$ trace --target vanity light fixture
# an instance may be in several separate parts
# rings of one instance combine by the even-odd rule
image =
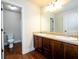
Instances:
[[[47,4],[49,5],[45,7],[45,11],[49,11],[52,12],[58,10],[62,8],[62,3],[57,0],[53,1],[51,1],[51,3]]]

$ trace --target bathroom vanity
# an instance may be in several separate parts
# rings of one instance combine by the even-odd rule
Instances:
[[[54,34],[42,33],[35,33],[33,34],[34,38],[34,44],[35,50],[39,51],[40,52],[49,59],[78,59],[78,43],[77,39],[79,39],[77,37],[63,36],[58,34]]]

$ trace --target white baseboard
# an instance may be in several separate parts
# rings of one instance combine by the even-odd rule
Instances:
[[[28,48],[30,49],[26,49],[22,51],[22,54],[25,54],[30,52],[36,49],[34,48]]]
[[[16,40],[18,41],[14,41],[14,43],[18,43],[23,41],[20,40]]]
[[[14,43],[18,43],[23,41],[20,40],[16,40],[18,41],[14,41]],[[8,42],[7,42],[3,44],[5,45],[4,46],[8,45]]]

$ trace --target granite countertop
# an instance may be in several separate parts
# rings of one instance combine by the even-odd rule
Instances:
[[[56,40],[63,42],[69,43],[72,44],[78,45],[78,37],[70,36],[62,34],[62,36],[60,32],[60,34],[58,33],[59,34],[55,33],[50,34],[52,33],[43,33],[37,32],[39,33],[32,33],[35,35],[44,37]]]

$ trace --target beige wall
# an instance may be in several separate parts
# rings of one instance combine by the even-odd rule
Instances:
[[[50,32],[50,17],[53,17],[53,14],[49,12],[45,12],[42,8],[41,10],[41,31],[44,32]]]
[[[41,32],[50,32],[50,27],[49,14],[47,13],[42,13],[41,16]]]
[[[63,32],[63,16],[58,14],[56,14],[55,17],[55,32]]]

